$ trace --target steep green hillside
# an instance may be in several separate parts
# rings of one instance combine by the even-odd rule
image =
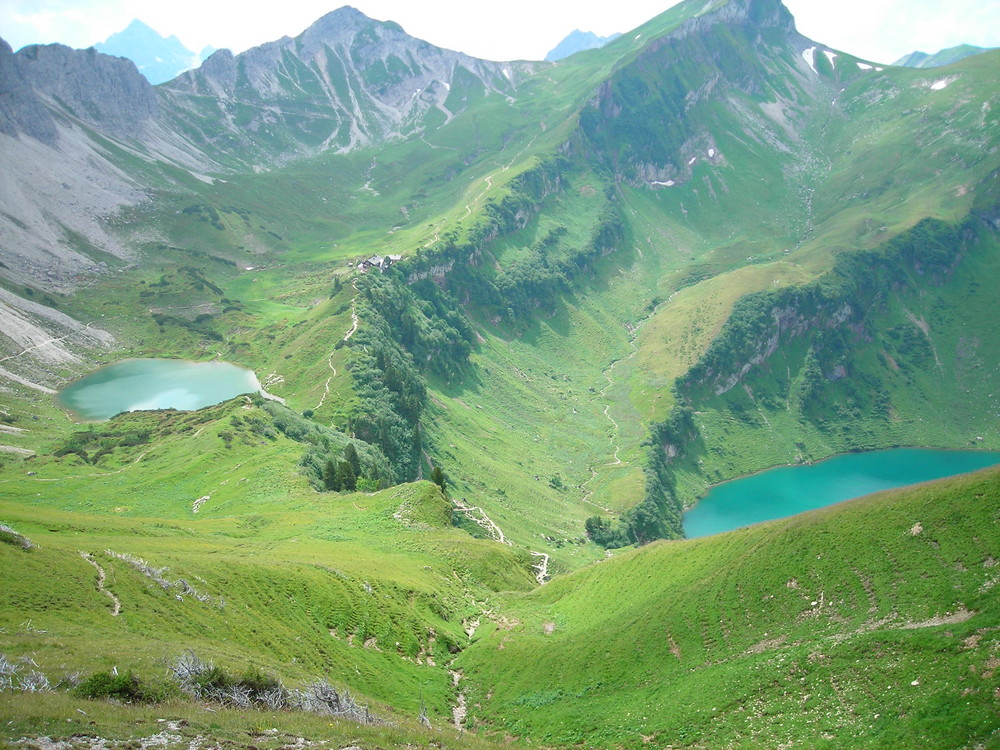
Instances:
[[[952,745],[996,743],[992,576],[997,551],[997,473],[898,494],[722,537],[619,553],[605,551],[680,535],[681,511],[714,482],[771,466],[890,445],[1000,448],[996,276],[1000,253],[1000,124],[995,51],[934,71],[874,67],[802,37],[778,0],[691,0],[604,46],[557,64],[504,66],[438,50],[348,9],[299,36],[226,58],[144,96],[150,110],[125,134],[60,104],[41,82],[36,104],[50,114],[61,159],[79,145],[89,166],[137,193],[99,223],[123,250],[63,224],[52,235],[92,265],[80,276],[0,265],[0,542],[5,587],[0,599],[0,654],[50,676],[120,667],[152,683],[188,648],[235,673],[254,665],[297,687],[322,676],[402,727],[358,729],[369,744],[431,743],[416,724],[423,709],[437,728],[469,711],[472,726],[549,745]],[[87,426],[72,421],[51,392],[95,365],[129,356],[219,358],[247,365],[283,404],[247,396],[197,412],[142,412]],[[362,740],[293,713],[240,713],[173,695],[166,704],[200,733],[264,746],[262,727],[358,745]],[[95,710],[115,737],[146,736],[154,710],[98,707],[65,694],[13,695],[0,687],[9,736],[54,732],[55,715]],[[357,267],[371,255],[403,256],[383,273]],[[51,159],[14,175],[49,174],[59,160]],[[6,203],[0,221],[31,229]],[[36,49],[33,70],[44,70],[47,52]]]
[[[996,584],[1000,514],[1000,472],[989,471],[908,491],[885,493],[790,519],[699,540],[656,544],[566,576],[527,596],[505,598],[504,619],[480,638],[457,662],[472,721],[494,734],[508,733],[546,744],[640,747],[651,742],[657,746],[802,747],[991,746],[998,741],[995,708],[998,658]]]
[[[242,398],[197,413],[138,413],[77,432],[71,445],[30,463],[31,473],[4,479],[0,519],[33,545],[26,551],[11,537],[0,548],[4,561],[3,651],[11,660],[27,655],[54,681],[60,672],[118,667],[153,676],[187,650],[238,669],[252,663],[296,682],[326,676],[384,707],[415,717],[422,703],[438,717],[450,715],[451,680],[444,667],[467,640],[464,620],[475,618],[495,590],[526,589],[532,584],[527,554],[474,538],[451,526],[451,505],[430,482],[407,484],[377,493],[316,493],[296,466],[314,448],[288,438],[299,435],[296,424],[279,410],[276,417]]]
[[[995,382],[990,362],[997,362],[999,342],[992,327],[980,324],[997,316],[996,298],[980,282],[995,275],[998,253],[997,235],[985,227],[986,210],[957,225],[927,219],[877,250],[839,256],[833,270],[809,286],[752,294],[736,303],[731,317],[697,363],[677,383],[678,396],[698,413],[693,419],[698,431],[676,442],[680,455],[673,463],[685,498],[693,497],[710,483],[772,465],[801,462],[843,451],[897,445],[993,447],[997,445]]]

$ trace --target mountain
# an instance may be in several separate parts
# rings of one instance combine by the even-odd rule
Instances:
[[[525,63],[488,63],[411,38],[396,24],[373,21],[354,9],[346,6],[321,18],[295,39],[286,37],[234,56],[227,49],[213,53],[197,70],[186,73],[158,90],[169,104],[175,130],[186,130],[206,152],[228,151],[253,152],[258,159],[284,159],[327,151],[347,152],[443,126],[481,96],[509,97],[533,66]]]
[[[5,133],[42,136],[54,149],[24,157],[12,153],[32,148],[24,139],[4,143],[11,164],[20,159],[49,159],[48,168],[10,176],[13,194],[26,196],[23,200],[11,201],[0,221],[0,235],[19,239],[6,243],[6,258],[20,279],[48,279],[62,285],[81,270],[93,271],[100,262],[87,257],[90,245],[119,260],[130,254],[120,241],[110,236],[94,218],[138,202],[143,188],[123,170],[110,163],[107,149],[94,146],[77,127],[93,128],[123,141],[151,164],[169,164],[197,175],[214,170],[258,168],[326,152],[345,153],[434,130],[483,97],[508,98],[531,65],[483,62],[409,37],[396,25],[376,22],[347,7],[322,18],[295,39],[286,38],[234,56],[227,50],[216,51],[201,67],[153,89],[130,60],[55,45],[29,46],[6,58],[8,67],[24,76],[4,79],[16,101],[0,122]],[[57,202],[48,209],[55,214],[52,228],[41,228],[36,207],[45,200],[31,197],[70,189],[82,175],[101,190],[77,190],[72,205]]]
[[[897,60],[893,65],[915,68],[927,68],[942,67],[964,59],[968,57],[989,51],[988,49],[965,44],[942,50],[932,55],[918,51],[913,52]]]
[[[598,36],[592,32],[585,32],[575,29],[545,56],[546,61],[557,61],[581,51],[599,48],[619,37],[618,33],[605,37]]]
[[[0,683],[11,720],[0,729],[4,741],[159,744],[328,744],[490,747],[514,737],[526,745],[816,746],[989,744],[995,729],[996,471],[872,498],[713,538],[683,541],[682,513],[711,485],[768,468],[897,445],[999,450],[1000,305],[991,282],[1000,266],[999,52],[983,52],[940,71],[876,65],[803,36],[779,0],[689,0],[598,49],[553,63],[490,63],[436,47],[344,7],[299,34],[236,55],[218,50],[200,67],[154,88],[130,60],[50,44],[0,55],[0,254],[0,567]],[[60,407],[54,392],[100,365],[129,358],[222,359],[251,368],[271,398],[249,393],[197,411],[154,409],[81,424]]]
[[[95,44],[94,48],[99,52],[113,56],[125,57],[133,61],[141,72],[153,85],[171,80],[184,71],[194,67],[200,60],[195,53],[185,47],[176,36],[164,37],[140,20],[135,19],[125,29],[110,36],[104,42]]]

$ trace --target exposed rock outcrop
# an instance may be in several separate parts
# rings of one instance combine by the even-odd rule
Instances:
[[[55,142],[57,135],[56,128],[51,115],[20,69],[17,58],[9,44],[0,38],[0,133],[15,137],[22,133],[50,145]]]
[[[143,135],[145,123],[158,116],[159,110],[154,90],[132,61],[102,54],[93,49],[75,50],[60,44],[27,46],[15,54],[18,68],[37,94],[47,99],[52,108],[61,110],[114,137],[136,139]]]

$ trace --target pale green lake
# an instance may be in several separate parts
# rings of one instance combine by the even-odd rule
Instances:
[[[875,492],[970,472],[1000,463],[1000,452],[964,451],[921,449],[894,449],[841,455],[815,464],[777,468],[716,486],[683,516],[686,537],[693,538],[716,534],[768,520],[783,518]]]
[[[253,371],[227,362],[198,362],[164,359],[129,359],[104,367],[69,385],[58,394],[59,403],[86,420],[103,421],[121,412],[130,411],[163,409],[194,410],[219,403],[244,393],[259,392],[261,387]]]

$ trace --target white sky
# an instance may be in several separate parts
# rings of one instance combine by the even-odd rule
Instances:
[[[345,0],[285,0],[260,4],[239,0],[170,0],[152,3],[147,0],[0,0],[0,35],[16,49],[27,44],[57,42],[80,48],[90,46],[125,28],[133,18],[139,18],[163,35],[175,35],[195,53],[207,45],[238,51],[286,35],[295,36],[319,17],[342,4]],[[350,0],[351,4],[375,19],[397,21],[411,35],[485,59],[540,59],[575,27],[602,35],[628,31],[675,4],[675,0],[586,0],[571,7],[565,0],[507,0],[503,3],[488,3],[471,0]],[[964,42],[987,47],[1000,45],[1000,0],[785,0],[803,34],[835,48],[878,62],[890,62],[915,49],[932,52]]]

